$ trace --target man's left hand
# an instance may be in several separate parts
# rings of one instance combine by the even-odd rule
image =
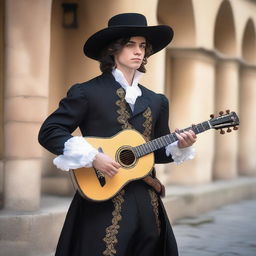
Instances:
[[[178,139],[178,147],[180,148],[184,148],[192,146],[196,141],[197,137],[195,133],[191,130],[179,133],[178,134],[178,130],[176,130],[176,135]]]

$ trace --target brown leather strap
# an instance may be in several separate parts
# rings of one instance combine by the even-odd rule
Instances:
[[[146,176],[143,180],[145,182],[149,185],[159,194],[160,194],[161,197],[164,197],[165,195],[165,188],[163,184],[156,178],[154,178],[150,176]]]

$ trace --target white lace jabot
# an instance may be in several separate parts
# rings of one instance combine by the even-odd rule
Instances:
[[[126,92],[125,99],[127,103],[134,105],[136,101],[137,97],[141,96],[142,94],[141,90],[138,85],[139,81],[143,74],[143,73],[137,70],[135,72],[133,79],[132,85],[129,85],[122,72],[118,69],[114,69],[112,72],[113,75],[115,79],[123,88]]]

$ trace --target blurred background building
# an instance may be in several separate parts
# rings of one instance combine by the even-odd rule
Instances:
[[[256,197],[256,120],[255,116],[256,102],[256,0],[250,0],[68,0],[0,0],[0,172],[0,255],[22,255],[31,256],[50,255],[54,250],[66,210],[74,191],[68,174],[54,168],[52,161],[54,156],[42,149],[37,140],[38,131],[43,121],[56,107],[70,86],[76,83],[85,81],[99,74],[98,63],[85,57],[82,50],[85,40],[93,33],[105,27],[110,17],[121,12],[141,12],[147,17],[149,25],[164,24],[170,25],[174,30],[174,40],[166,49],[148,59],[147,73],[140,83],[157,92],[165,93],[170,100],[170,125],[172,129],[186,127],[209,119],[210,114],[229,109],[239,114],[241,123],[239,130],[223,135],[213,130],[198,135],[198,140],[195,146],[197,154],[195,159],[178,166],[171,164],[157,167],[159,177],[167,186],[167,196],[164,201],[172,221],[187,216],[192,216],[241,199]]]

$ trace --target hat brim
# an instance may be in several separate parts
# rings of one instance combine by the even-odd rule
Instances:
[[[120,38],[136,36],[140,36],[144,37],[149,41],[152,46],[152,54],[156,53],[168,45],[171,41],[173,37],[173,30],[169,26],[163,25],[158,25],[156,26],[149,26],[145,27],[145,26],[140,27],[124,26],[109,27],[101,30],[92,35],[86,42],[83,49],[86,56],[95,60],[99,60],[101,52],[104,48],[112,42]]]

